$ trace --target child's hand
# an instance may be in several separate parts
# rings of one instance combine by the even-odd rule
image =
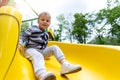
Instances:
[[[22,44],[21,46],[19,43],[18,48],[21,54],[22,50]]]
[[[50,60],[50,57],[46,58],[44,59],[46,60]]]

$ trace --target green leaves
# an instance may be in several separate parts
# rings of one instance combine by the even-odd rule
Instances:
[[[21,29],[21,33],[22,33],[29,27],[29,23],[28,22],[24,22],[23,24],[22,22]]]
[[[89,21],[90,20],[86,19],[86,15],[85,15],[81,13],[78,13],[74,14],[74,16],[75,20],[73,24],[73,29],[72,33],[75,38],[75,40],[76,38],[78,42],[81,43],[86,43],[86,39],[89,34],[89,30],[87,24]],[[87,15],[88,15],[88,14],[87,13]]]

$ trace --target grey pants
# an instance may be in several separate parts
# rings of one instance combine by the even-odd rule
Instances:
[[[33,65],[34,71],[36,75],[37,76],[42,73],[46,72],[46,69],[44,65],[45,61],[44,63],[44,59],[49,57],[53,55],[54,55],[56,59],[60,62],[61,60],[65,59],[64,55],[60,48],[58,46],[54,45],[53,46],[47,47],[43,50],[39,50],[34,48],[27,48],[25,51],[25,52],[24,56],[30,60],[31,60],[31,61]]]

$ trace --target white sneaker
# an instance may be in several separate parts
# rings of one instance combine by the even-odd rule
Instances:
[[[82,69],[80,65],[74,65],[67,62],[66,62],[62,64],[61,69],[61,75],[66,74],[77,72],[81,70]]]
[[[56,79],[55,75],[51,72],[47,72],[43,75],[45,76],[42,76],[40,80],[56,80]]]

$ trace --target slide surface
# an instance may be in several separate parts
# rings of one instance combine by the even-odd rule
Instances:
[[[76,64],[80,64],[81,65],[83,69],[79,72],[71,74],[65,75],[67,76],[60,77],[60,65],[53,56],[51,59],[52,60],[46,61],[46,65],[49,71],[53,71],[56,75],[58,80],[120,80],[120,47],[118,46],[107,46],[97,45],[81,44],[62,43],[60,42],[49,42],[49,45],[57,45],[61,48],[65,55],[67,60],[71,62],[72,63]]]

